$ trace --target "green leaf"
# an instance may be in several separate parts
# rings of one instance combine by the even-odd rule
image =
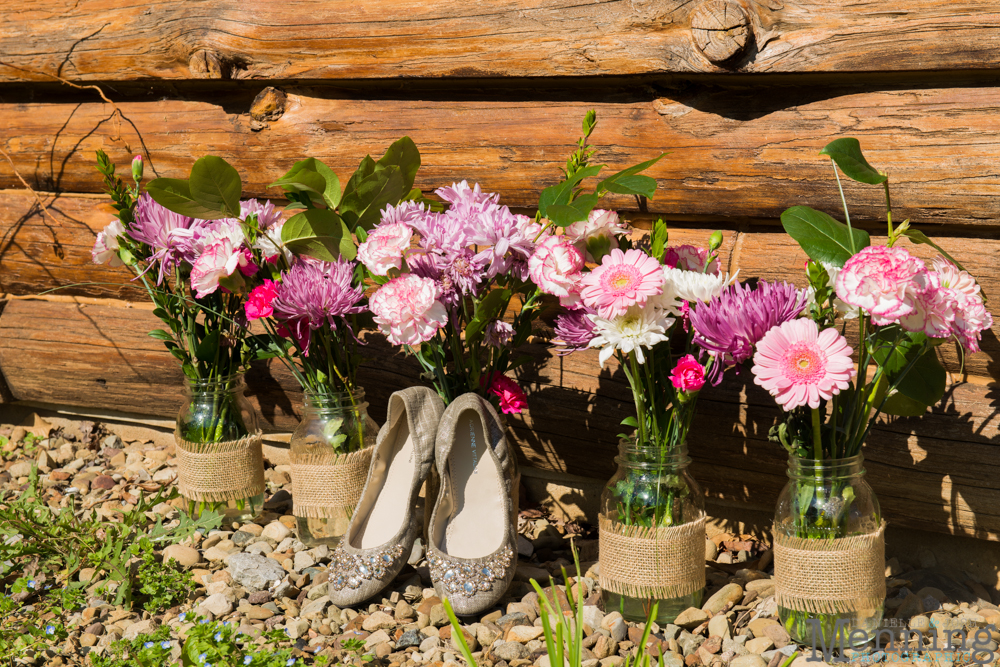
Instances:
[[[662,219],[658,219],[653,225],[651,236],[651,247],[650,252],[652,257],[657,258],[662,258],[664,254],[669,238],[668,226]]]
[[[381,211],[388,205],[396,206],[409,190],[405,183],[403,174],[398,166],[393,165],[385,168],[376,170],[358,183],[356,189],[349,193],[345,190],[344,197],[340,204],[340,212],[349,230],[358,227],[369,230],[375,226],[380,219]]]
[[[538,206],[542,216],[551,219],[548,214],[548,207],[555,205],[565,205],[569,203],[574,187],[584,179],[598,174],[605,165],[592,165],[579,171],[571,178],[544,189],[541,193]]]
[[[220,212],[226,217],[238,218],[240,214],[240,198],[242,191],[242,183],[238,171],[223,159],[217,156],[206,156],[197,160],[192,167],[189,182],[190,194],[193,199],[208,209]]]
[[[615,181],[607,183],[607,190],[613,193],[629,195],[638,195],[651,199],[655,193],[657,185],[656,180],[652,177],[641,175],[632,175],[623,177]]]
[[[309,193],[311,200],[315,203],[322,203],[333,210],[340,203],[341,193],[339,179],[331,169],[320,161],[314,158],[308,158],[294,164],[292,168],[283,176],[267,187],[281,187],[287,191],[304,192]]]
[[[149,182],[145,189],[156,202],[171,211],[191,218],[214,219],[228,217],[219,211],[208,208],[193,199],[190,190],[188,181],[184,179],[158,178]]]
[[[392,144],[380,160],[376,161],[376,170],[380,167],[385,168],[392,166],[398,167],[403,178],[404,192],[408,192],[412,189],[415,178],[421,164],[421,157],[415,144],[408,136],[404,136]]]
[[[200,361],[206,363],[213,361],[217,350],[219,346],[220,330],[216,328],[207,334],[198,345],[195,354],[196,358]]]
[[[656,157],[613,174],[602,180],[595,189],[599,193],[603,190],[614,192],[619,192],[611,188],[612,184],[621,182],[622,180],[646,170],[654,165],[669,153],[665,152]],[[655,192],[655,180],[648,177],[642,177],[651,179],[654,184],[653,189]]]
[[[496,318],[502,309],[510,300],[512,293],[510,289],[495,289],[487,294],[477,305],[472,319],[467,326],[465,331],[467,344],[471,346],[481,338],[487,324]]]
[[[965,270],[963,266],[942,248],[935,243],[921,231],[913,228],[908,228],[902,232],[911,241],[917,244],[924,244],[929,245],[934,248],[939,252],[959,269]]]
[[[895,389],[899,394],[928,406],[934,405],[943,397],[947,384],[946,370],[941,366],[933,349],[929,349],[920,355],[916,362],[899,382]]]
[[[889,177],[878,173],[876,169],[869,164],[862,153],[859,140],[852,138],[841,138],[830,143],[821,150],[820,154],[830,156],[844,174],[855,181],[875,185],[885,182]]]
[[[166,331],[161,329],[149,331],[149,336],[159,340],[164,341],[173,342],[174,338],[171,334]]]
[[[294,253],[308,256],[325,261],[335,261],[339,256],[352,261],[356,257],[356,246],[348,228],[338,214],[328,209],[311,209],[291,216],[282,228],[281,241]]]
[[[598,195],[595,193],[577,197],[573,202],[565,205],[559,204],[554,204],[548,207],[547,214],[548,219],[555,225],[561,227],[565,227],[578,221],[586,220],[591,212],[598,202]]]
[[[946,388],[946,372],[939,362],[933,348],[925,345],[927,338],[924,334],[904,331],[897,325],[890,325],[879,329],[873,337],[870,351],[875,362],[883,368],[891,401],[895,392],[927,406],[937,403],[943,395]],[[898,405],[903,403],[901,399],[895,399]],[[898,409],[906,408],[902,405]]]
[[[621,421],[621,425],[629,426],[634,428],[638,428],[639,424],[637,418],[634,416],[629,416]]]
[[[795,239],[810,258],[821,262],[825,262],[840,267],[854,254],[870,244],[869,234],[863,230],[853,229],[824,213],[805,206],[795,206],[784,211],[781,216],[781,222],[786,232]],[[853,249],[851,241],[853,236]]]

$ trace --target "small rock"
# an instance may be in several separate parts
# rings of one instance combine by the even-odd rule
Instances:
[[[523,660],[529,658],[530,652],[523,644],[514,641],[506,641],[492,650],[496,657],[509,663],[514,660]]]
[[[745,645],[746,649],[751,653],[759,655],[772,648],[774,644],[772,640],[766,636],[764,637],[760,637],[747,641]]]
[[[310,627],[309,621],[302,619],[289,619],[286,624],[286,631],[290,639],[297,639],[305,635],[308,631]]]
[[[693,629],[705,622],[709,620],[709,614],[704,610],[691,607],[681,612],[674,621],[674,624],[688,630]]]
[[[763,579],[758,579],[746,582],[745,589],[748,592],[756,592],[759,598],[763,598],[773,595],[775,591],[775,583],[773,579],[767,578]]]
[[[262,531],[261,536],[279,543],[291,535],[292,531],[279,521],[274,521],[267,525]]]
[[[596,605],[588,605],[583,607],[583,623],[592,631],[600,629],[605,615]]]
[[[924,587],[915,594],[922,599],[929,596],[942,603],[948,602],[948,598],[944,592],[937,588],[931,587]]]
[[[423,638],[418,629],[412,629],[403,633],[403,634],[396,642],[396,649],[400,651],[407,648],[419,646]]]
[[[240,530],[233,534],[233,536],[229,539],[237,546],[244,547],[248,545],[251,541],[257,537],[257,536],[251,533]]]
[[[518,555],[526,559],[530,559],[534,552],[534,546],[527,538],[519,534],[517,538],[517,547]]]
[[[505,639],[510,642],[517,642],[524,643],[539,638],[544,632],[543,627],[518,625],[513,627],[509,630]]]
[[[239,610],[245,617],[254,620],[266,620],[274,616],[275,612],[264,607],[258,606],[242,606]]]
[[[693,655],[704,641],[704,638],[699,636],[694,635],[684,630],[678,637],[676,641],[678,645],[681,649],[685,657]]]
[[[624,664],[625,660],[622,656],[610,656],[600,661],[601,667],[620,667]]]
[[[927,616],[917,615],[910,618],[908,626],[911,630],[923,632],[928,632],[931,628],[931,621]]]
[[[601,628],[608,630],[612,639],[616,642],[620,642],[624,640],[627,632],[627,628],[624,620],[622,616],[619,612],[613,612],[606,615],[601,624]]]
[[[396,606],[394,613],[395,618],[400,621],[408,621],[416,618],[416,613],[412,606],[404,599],[400,599]]]
[[[778,625],[778,622],[772,618],[757,618],[749,622],[748,627],[755,637],[760,637],[764,636],[766,627],[772,625]]]
[[[885,577],[897,577],[903,573],[903,570],[897,558],[893,557],[886,561]]]
[[[224,561],[232,555],[230,551],[214,546],[203,551],[202,556],[207,560],[211,562],[217,562]]]
[[[305,618],[309,618],[313,616],[321,617],[324,613],[326,607],[330,602],[330,598],[324,595],[317,599],[309,602],[303,606],[300,612],[300,615]]]
[[[896,618],[907,619],[916,615],[921,614],[925,611],[923,602],[920,596],[910,593],[902,602],[895,615]]]
[[[709,636],[717,636],[723,639],[727,639],[731,638],[731,634],[729,622],[725,615],[719,614],[709,619],[708,630]]]
[[[198,550],[191,547],[179,544],[173,544],[163,549],[163,556],[164,560],[171,559],[177,562],[177,564],[183,567],[188,568],[192,567],[202,561],[201,555]]]
[[[249,594],[247,602],[252,605],[259,605],[267,603],[271,601],[272,597],[270,591],[256,591]]]
[[[426,550],[422,537],[418,536],[414,541],[414,542],[407,560],[408,564],[415,567],[423,560]]]
[[[441,641],[439,637],[435,636],[430,636],[422,640],[419,646],[420,651],[426,653],[440,647],[441,645]]]
[[[764,628],[764,636],[770,638],[777,649],[780,649],[786,646],[790,643],[790,638],[788,633],[781,625],[777,623],[773,625],[769,625]]]
[[[306,551],[301,551],[294,554],[294,571],[301,571],[316,564],[315,561],[311,555]]]
[[[109,490],[114,488],[117,483],[112,477],[105,475],[99,475],[91,481],[91,487],[94,489]]]
[[[228,558],[227,569],[235,581],[251,592],[263,590],[269,587],[271,582],[281,580],[287,572],[275,560],[258,555],[245,553],[237,553]]]
[[[92,634],[96,636],[100,636],[104,634],[105,628],[103,624],[99,622],[97,622],[88,626],[85,630],[85,632]]]
[[[935,567],[938,564],[934,553],[925,547],[923,547],[917,551],[917,556],[921,569],[927,569]]]
[[[363,621],[362,628],[366,631],[374,633],[379,630],[395,628],[395,621],[391,615],[381,611],[376,611]]]
[[[752,653],[751,654],[736,657],[730,662],[729,667],[767,667],[768,663],[759,655]]]
[[[85,632],[79,638],[80,645],[83,647],[91,647],[95,646],[99,638],[93,634]]]
[[[706,539],[705,546],[705,559],[708,561],[715,561],[718,555],[718,547],[715,542],[709,539]]]
[[[217,593],[206,598],[198,607],[200,613],[210,612],[216,618],[229,614],[233,609],[233,605],[230,599],[225,595],[221,593]]]
[[[702,607],[702,610],[711,614],[719,613],[728,604],[737,604],[742,600],[744,593],[743,589],[739,584],[731,583],[725,586],[709,598]]]

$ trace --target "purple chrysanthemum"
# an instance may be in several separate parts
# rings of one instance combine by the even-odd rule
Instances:
[[[262,203],[256,199],[249,199],[240,201],[241,212],[241,216],[244,220],[251,214],[257,215],[258,227],[261,229],[267,229],[281,220],[282,215],[281,211],[277,210],[270,200],[266,200]]]
[[[272,304],[274,314],[296,338],[304,351],[308,351],[310,332],[327,324],[331,329],[337,330],[335,318],[362,312],[364,307],[356,305],[363,296],[365,288],[353,285],[354,262],[341,262],[299,261],[284,274]]]
[[[691,323],[695,330],[694,343],[717,359],[711,367],[709,375],[714,385],[719,384],[726,368],[735,366],[738,374],[740,365],[752,357],[755,345],[771,328],[796,318],[807,304],[808,299],[805,292],[786,282],[771,283],[761,280],[755,290],[737,282],[708,302],[693,309],[690,314]]]
[[[155,263],[159,262],[157,284],[161,283],[164,276],[169,276],[183,258],[183,251],[186,244],[185,231],[193,225],[194,219],[170,211],[153,200],[149,193],[144,193],[136,203],[134,221],[127,230],[128,235],[134,240],[150,247],[153,252],[147,259],[148,263],[147,270],[151,269]]]
[[[489,263],[487,276],[491,279],[500,274],[513,274],[523,281],[528,279],[528,261],[535,248],[534,239],[526,236],[525,216],[513,215],[506,206],[493,206],[479,214],[473,226],[476,231],[472,239],[477,245],[488,246],[476,256]]]
[[[508,323],[501,320],[492,320],[486,327],[484,336],[484,340],[486,344],[492,347],[500,349],[506,347],[515,334],[514,328]]]
[[[553,342],[558,346],[557,355],[562,356],[581,350],[587,349],[594,336],[594,322],[588,315],[588,311],[584,309],[575,309],[563,313],[557,316],[555,322]]]

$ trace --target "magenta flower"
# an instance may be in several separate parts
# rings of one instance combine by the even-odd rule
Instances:
[[[371,297],[369,305],[375,321],[392,344],[416,346],[435,336],[439,328],[444,326],[448,320],[446,308],[438,299],[438,287],[432,279],[412,274],[405,274],[381,286]]]
[[[262,284],[253,289],[248,296],[245,305],[245,312],[248,320],[254,320],[269,317],[273,314],[273,308],[272,303],[277,294],[277,290],[278,284],[274,281],[269,279],[265,279]]]
[[[624,253],[619,249],[615,249],[603,258],[601,265],[583,277],[581,281],[581,297],[586,305],[597,310],[601,318],[610,319],[623,314],[632,306],[645,304],[647,298],[661,294],[663,290],[664,276],[663,270],[658,261],[639,250],[631,249]]]
[[[665,252],[664,263],[668,268],[679,268],[683,270],[716,275],[720,272],[720,266],[718,258],[713,258],[709,264],[709,253],[707,249],[691,245],[683,245],[674,247],[668,247]]]
[[[832,328],[820,332],[817,323],[808,319],[796,319],[772,328],[758,343],[752,370],[755,383],[767,390],[786,412],[805,404],[814,409],[819,408],[821,400],[828,400],[850,386],[850,382],[856,375],[851,357],[852,351],[845,338]]]
[[[690,393],[700,391],[705,383],[705,370],[701,363],[692,355],[688,354],[681,358],[677,363],[671,373],[670,378],[672,384],[679,392]]]
[[[908,294],[924,292],[927,287],[927,271],[922,260],[914,257],[905,249],[880,246],[868,246],[847,260],[837,276],[835,287],[837,296],[848,305],[856,306],[870,313],[875,324],[882,325],[892,324],[912,312],[914,307],[907,301]]]
[[[335,319],[362,312],[364,307],[357,305],[365,293],[363,286],[353,286],[354,263],[345,261],[331,262],[312,261],[297,263],[283,276],[271,305],[276,319],[280,320],[299,342],[303,352],[307,353],[311,331],[327,325],[335,331],[338,327]]]
[[[558,348],[556,354],[561,356],[586,349],[595,336],[594,331],[594,322],[590,317],[587,309],[582,308],[567,311],[558,315],[555,320],[554,335],[553,341]]]
[[[735,366],[738,374],[740,365],[752,357],[754,345],[773,327],[798,317],[808,302],[807,295],[787,282],[771,283],[761,280],[756,289],[750,289],[746,284],[735,283],[719,295],[689,311],[690,320],[695,332],[693,342],[715,358],[709,374],[713,384],[718,385],[726,368]]]
[[[170,211],[154,201],[148,193],[144,193],[137,202],[135,210],[134,221],[126,232],[134,240],[149,246],[152,252],[147,259],[148,263],[147,270],[159,263],[157,284],[162,283],[164,276],[169,276],[182,259],[186,242],[185,232],[194,223],[193,219]]]
[[[488,265],[486,276],[491,280],[498,275],[513,275],[522,281],[528,278],[528,260],[535,249],[534,236],[527,236],[526,231],[533,220],[524,216],[512,214],[507,207],[494,204],[477,215],[472,226],[475,230],[471,241],[479,246],[487,246],[476,256]]]
[[[527,405],[526,396],[523,390],[513,380],[498,372],[494,372],[490,378],[490,384],[489,393],[496,395],[499,399],[501,410],[504,414],[509,414],[520,413]],[[487,377],[483,375],[482,384],[485,385]]]

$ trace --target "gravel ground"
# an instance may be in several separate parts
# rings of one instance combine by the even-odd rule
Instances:
[[[165,548],[160,556],[173,559],[192,574],[195,584],[184,603],[157,614],[116,606],[96,596],[101,584],[94,583],[85,608],[67,612],[61,619],[69,634],[23,663],[57,665],[88,664],[87,653],[104,653],[115,640],[149,633],[162,625],[170,626],[172,639],[184,636],[194,615],[233,623],[240,633],[256,638],[270,628],[285,628],[285,644],[308,665],[318,654],[346,664],[362,659],[340,648],[350,638],[362,639],[368,659],[386,667],[463,664],[442,605],[431,587],[421,541],[415,545],[407,566],[391,587],[365,607],[341,609],[329,603],[326,565],[331,551],[325,546],[309,549],[295,539],[288,466],[267,467],[268,497],[264,514],[255,523],[229,526]],[[635,651],[644,627],[602,610],[596,534],[592,527],[557,521],[540,508],[521,511],[518,567],[515,581],[501,605],[476,618],[463,618],[465,635],[480,665],[548,667],[537,595],[528,582],[532,578],[555,586],[561,599],[583,585],[585,598],[583,667],[619,667]],[[685,610],[671,625],[653,627],[648,643],[668,667],[776,667],[799,649],[777,622],[770,550],[753,536],[723,534],[705,542],[708,586],[703,607]],[[47,504],[65,507],[75,495],[77,507],[91,508],[108,517],[132,509],[140,496],[174,484],[177,467],[172,445],[158,446],[150,441],[124,441],[90,421],[56,429],[35,416],[31,426],[0,426],[0,434],[9,436],[0,473],[0,498],[9,499],[25,486],[32,464],[37,464]],[[888,561],[886,626],[923,630],[930,641],[929,628],[985,627],[992,635],[988,649],[997,649],[1000,598],[963,574],[938,568],[931,550],[923,549],[909,562]],[[583,577],[562,581],[560,568],[572,569],[571,539],[580,551]],[[157,504],[148,519],[175,520],[181,501]],[[951,665],[953,656],[940,651],[925,654],[923,665]],[[867,658],[906,664],[906,657],[877,655]],[[793,662],[798,667],[805,665],[810,651],[804,650]],[[27,452],[23,438],[31,431],[37,436]],[[83,570],[76,575],[83,581],[92,573]]]

